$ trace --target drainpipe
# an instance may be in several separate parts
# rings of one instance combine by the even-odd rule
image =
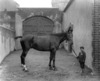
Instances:
[[[75,0],[70,0],[66,6],[63,11],[63,13],[65,13],[74,1]]]

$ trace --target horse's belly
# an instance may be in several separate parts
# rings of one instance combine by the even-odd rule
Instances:
[[[50,49],[48,44],[42,43],[44,44],[36,44],[32,47],[35,49],[41,51],[49,51]]]

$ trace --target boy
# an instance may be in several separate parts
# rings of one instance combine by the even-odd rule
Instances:
[[[81,70],[82,68],[82,73],[84,73],[85,63],[86,58],[86,54],[84,50],[84,47],[82,46],[81,45],[79,54],[77,58],[80,64]]]

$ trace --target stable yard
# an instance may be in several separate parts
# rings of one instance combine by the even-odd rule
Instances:
[[[57,51],[56,57],[56,61],[57,71],[55,71],[49,70],[48,66],[49,58],[49,52],[42,52],[31,49],[28,54],[26,58],[26,65],[28,66],[29,72],[24,72],[22,69],[20,62],[20,56],[22,52],[21,50],[13,52],[5,58],[0,67],[0,81],[99,81],[99,80],[98,76],[94,75],[89,75],[91,74],[81,76],[80,74],[81,68],[80,70],[79,64],[76,58],[71,54],[64,50],[61,50]]]

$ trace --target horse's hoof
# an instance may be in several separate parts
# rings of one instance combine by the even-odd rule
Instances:
[[[49,67],[49,70],[53,70],[53,68],[51,67]]]
[[[23,69],[24,72],[30,72],[26,69]]]
[[[52,66],[51,68],[50,66],[49,70],[53,70]]]
[[[55,67],[53,67],[53,71],[57,71],[57,68]]]

